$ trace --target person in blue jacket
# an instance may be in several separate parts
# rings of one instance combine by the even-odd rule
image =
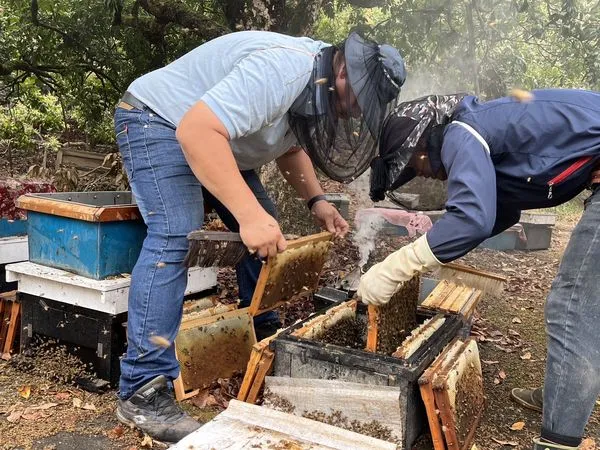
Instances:
[[[374,201],[382,200],[386,191],[396,189],[417,175],[447,180],[448,194],[445,213],[427,233],[374,266],[361,278],[357,295],[366,303],[380,305],[387,302],[400,284],[420,272],[428,271],[462,256],[490,237],[499,233],[518,222],[522,210],[555,206],[568,201],[587,188],[592,188],[582,218],[573,232],[547,300],[545,314],[548,339],[548,351],[544,387],[535,390],[515,389],[512,396],[526,406],[543,409],[543,423],[540,437],[534,440],[534,449],[576,449],[582,440],[584,429],[600,392],[600,269],[600,170],[600,93],[581,90],[534,90],[526,102],[510,97],[484,102],[471,95],[433,95],[399,104],[385,120],[379,146],[379,156],[372,162],[371,195]]]
[[[403,59],[395,48],[374,42],[352,32],[342,44],[334,45],[308,38],[258,31],[244,31],[225,35],[199,46],[166,66],[133,80],[115,110],[115,131],[123,164],[148,231],[138,260],[132,272],[128,306],[128,348],[122,360],[117,417],[121,422],[137,427],[159,441],[176,442],[201,425],[182,411],[174,400],[171,383],[180,373],[173,343],[179,330],[188,273],[183,263],[188,247],[187,233],[203,227],[205,202],[214,208],[230,231],[239,231],[242,241],[255,256],[270,257],[285,249],[286,242],[276,218],[276,211],[256,173],[265,164],[275,160],[283,176],[306,202],[307,210],[324,229],[343,237],[349,225],[326,199],[312,164],[332,179],[346,182],[366,170],[377,150],[376,142],[390,102],[396,99],[406,76]],[[240,306],[249,306],[262,265],[258,257],[247,257],[237,266]],[[254,322],[263,331],[276,331],[277,319],[271,327],[262,315]],[[168,342],[166,346],[156,344],[152,336],[159,336]]]

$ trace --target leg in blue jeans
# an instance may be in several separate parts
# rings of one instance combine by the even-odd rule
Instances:
[[[236,268],[237,279],[239,287],[240,307],[245,307],[249,306],[255,289],[262,266],[262,264],[256,257],[246,257],[240,262]],[[244,179],[255,195],[262,207],[272,216],[277,218],[277,212],[275,206],[268,196],[255,171],[251,170],[241,172]],[[212,206],[229,230],[239,233],[239,225],[231,213],[209,192],[204,190],[206,202]],[[278,321],[280,316],[274,311],[262,314],[255,318],[254,323],[257,325],[267,322]]]
[[[182,263],[188,248],[187,234],[203,225],[203,189],[188,165],[176,138],[173,125],[149,111],[117,109],[115,115],[115,128],[119,147],[132,190],[148,230],[139,258],[132,272],[128,313],[128,346],[127,353],[121,362],[120,397],[126,399],[142,386],[159,375],[163,375],[172,380],[179,375],[179,365],[176,359],[173,345],[166,349],[151,343],[150,336],[157,335],[174,341],[180,324],[184,294],[187,281],[187,270]],[[239,265],[247,268],[240,271],[255,280],[261,263],[254,269],[245,261]],[[264,190],[257,178],[250,183],[251,189],[256,188],[262,197]],[[245,281],[244,294],[251,297],[253,290],[252,281]],[[246,179],[253,178],[247,173]]]
[[[574,230],[562,260],[557,277],[554,281],[546,305],[546,322],[548,338],[548,353],[544,389],[542,438],[561,444],[576,447],[582,439],[585,427],[600,393],[600,272],[598,268],[600,263],[600,189],[596,189],[593,195],[588,199],[587,206],[580,221]]]

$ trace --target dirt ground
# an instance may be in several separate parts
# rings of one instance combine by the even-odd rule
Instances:
[[[478,449],[526,449],[531,447],[531,439],[539,433],[541,414],[525,410],[508,399],[512,387],[535,387],[542,384],[545,360],[545,342],[543,312],[546,295],[575,222],[572,216],[567,220],[561,220],[554,230],[551,249],[533,252],[511,251],[507,252],[479,249],[463,258],[464,262],[477,267],[506,275],[509,281],[506,290],[498,298],[485,298],[480,305],[473,334],[478,337],[484,376],[487,406],[475,439]],[[114,390],[99,394],[86,392],[69,383],[70,373],[77,373],[76,364],[65,356],[45,352],[31,366],[14,358],[12,362],[0,361],[0,449],[36,449],[43,450],[80,449],[137,449],[162,447],[135,431],[120,426],[114,416],[116,394]],[[240,380],[239,376],[231,380],[219,380],[200,397],[184,402],[184,408],[201,420],[208,420],[223,409],[229,399],[235,396]],[[340,243],[325,275],[324,282],[330,282],[351,269],[356,258],[356,249],[348,243]],[[390,249],[399,247],[407,238],[388,238],[380,242],[376,249],[376,259],[381,259]],[[586,434],[600,443],[600,406],[592,416]],[[418,445],[419,449],[431,448],[425,436]],[[233,276],[221,277],[226,286],[234,283]],[[510,430],[516,422],[525,422],[521,430]]]

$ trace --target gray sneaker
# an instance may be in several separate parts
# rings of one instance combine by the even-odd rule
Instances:
[[[173,394],[167,383],[167,378],[161,375],[157,377],[142,387],[126,400],[119,399],[116,414],[119,421],[123,423],[137,428],[156,440],[171,443],[176,443],[189,434],[199,428],[202,425],[180,409],[174,398]]]
[[[574,447],[557,444],[542,441],[541,439],[534,439],[534,441],[533,450],[578,450],[579,447]]]

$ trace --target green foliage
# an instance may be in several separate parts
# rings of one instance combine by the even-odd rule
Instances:
[[[55,151],[62,137],[76,135],[89,144],[114,144],[112,117],[114,106],[131,81],[143,74],[162,66],[207,40],[236,29],[268,29],[295,34],[308,34],[333,44],[342,41],[350,30],[357,29],[381,42],[387,42],[397,46],[405,57],[409,72],[402,96],[407,98],[434,92],[468,91],[488,98],[505,95],[509,88],[568,87],[600,89],[600,8],[591,0],[349,0],[208,0],[201,2],[190,0],[0,0],[0,147],[10,144],[12,148]]]
[[[64,125],[61,106],[56,96],[49,94],[43,94],[34,84],[33,80],[27,80],[21,84],[22,91],[20,99],[14,103],[0,109],[0,138],[4,143],[9,144],[14,148],[36,149],[41,146],[56,152],[60,146],[58,139],[58,133],[62,130]]]

